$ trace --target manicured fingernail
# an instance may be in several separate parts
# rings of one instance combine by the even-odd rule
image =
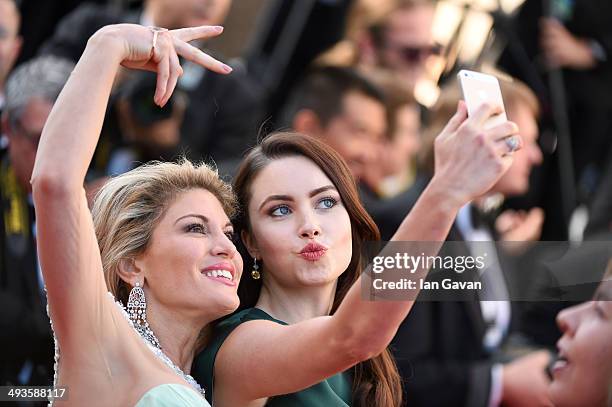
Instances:
[[[214,30],[219,33],[221,33],[224,29],[224,27],[222,26],[214,26]]]
[[[222,64],[223,70],[228,73],[232,72],[233,69],[229,66],[225,64]]]

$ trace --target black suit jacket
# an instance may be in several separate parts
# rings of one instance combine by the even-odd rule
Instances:
[[[608,90],[612,83],[612,24],[612,3],[607,0],[582,0],[572,2],[571,11],[563,23],[570,32],[578,37],[597,41],[603,48],[607,54],[607,60],[599,63],[595,68],[587,70],[577,70],[565,69],[566,84],[570,93],[570,101],[595,108],[608,110],[612,108],[612,102],[608,96]],[[526,55],[540,74],[545,75],[545,70],[540,57],[541,52],[539,39],[540,35],[539,19],[546,14],[541,0],[527,0],[521,8],[512,27],[525,51]],[[535,90],[541,89],[540,84],[532,82],[538,77],[527,76],[523,61],[516,60],[509,49],[505,51],[500,62],[505,69],[515,76],[524,80]]]
[[[33,368],[28,385],[51,385],[53,370],[53,344],[49,320],[46,311],[46,304],[40,290],[37,272],[35,240],[32,235],[32,228],[34,213],[20,188],[15,188],[16,182],[9,172],[8,159],[0,160],[0,201],[2,213],[0,217],[0,385],[20,384],[18,380],[19,373],[27,361],[32,362]]]
[[[566,93],[568,116],[570,128],[572,155],[577,181],[582,181],[581,189],[587,199],[594,187],[593,183],[606,164],[612,148],[611,136],[612,132],[612,100],[609,96],[609,90],[612,86],[612,4],[609,0],[581,0],[564,2],[569,5],[567,15],[559,17],[565,26],[574,36],[598,42],[607,55],[607,60],[598,62],[594,68],[584,70],[563,68],[563,77]],[[526,0],[510,28],[517,38],[509,38],[507,50],[502,55],[499,63],[504,70],[527,83],[536,92],[543,103],[544,126],[553,119],[551,107],[552,95],[549,86],[548,69],[545,65],[542,51],[540,47],[540,19],[548,12],[544,9],[542,0]],[[544,207],[547,217],[544,231],[556,229],[553,220],[560,224],[560,219],[554,219],[550,215],[557,212],[558,202],[549,203],[553,208]],[[547,190],[558,181],[545,180]],[[555,170],[548,175],[556,179],[559,171]]]
[[[229,75],[222,75],[196,67],[202,71],[199,81],[188,89],[182,88],[188,94],[189,102],[181,129],[181,144],[178,151],[194,161],[213,158],[224,172],[230,174],[245,151],[255,144],[260,114],[260,90],[239,66],[235,64],[234,71]],[[76,62],[80,57],[90,36],[103,26],[122,22],[139,23],[140,12],[126,12],[112,7],[89,4],[85,4],[67,16],[60,22],[54,35],[41,49],[40,54],[50,54],[68,58]]]
[[[584,233],[585,239],[603,233],[612,233],[612,153],[606,169],[603,175],[601,181],[592,201],[589,206],[589,220]]]
[[[429,181],[428,177],[419,174],[411,187],[392,198],[381,199],[367,186],[362,183],[358,184],[360,198],[369,215],[373,218],[379,229],[381,236],[381,240],[386,241],[390,239],[395,233],[397,229],[416,202]]]
[[[403,381],[404,393],[404,404],[408,406],[456,406],[485,407],[490,396],[492,359],[482,346],[486,328],[477,295],[462,297],[460,301],[447,298],[435,302],[431,298],[442,298],[447,292],[434,291],[433,297],[422,291],[407,317],[400,326],[390,346]],[[420,177],[411,189],[391,200],[379,200],[364,186],[360,186],[360,195],[369,214],[374,218],[382,233],[384,241],[392,236],[414,204],[427,182],[426,177]],[[446,240],[456,242],[453,246],[445,245],[439,255],[444,256],[469,255],[469,250],[459,230],[453,225]],[[427,280],[440,280],[445,272],[431,271]],[[460,277],[469,281],[478,278],[469,270]]]
[[[437,301],[420,299],[426,294],[422,292],[406,319],[402,322],[391,345],[404,385],[404,398],[406,406],[458,406],[483,407],[487,405],[490,393],[492,360],[483,347],[483,340],[486,328],[476,293],[472,298],[465,298],[461,301],[445,300]],[[461,243],[450,247],[446,245],[440,255],[465,255],[469,253],[468,247]],[[449,235],[448,240],[462,241],[463,239],[454,226]],[[431,272],[427,280],[438,280],[437,272]],[[475,277],[466,272],[465,278]]]

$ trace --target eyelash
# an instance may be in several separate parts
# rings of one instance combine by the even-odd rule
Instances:
[[[290,209],[289,208],[287,205],[278,205],[272,208],[271,208],[269,212],[270,216],[275,217],[279,217],[289,215],[287,214],[275,214],[276,211],[282,208]]]
[[[330,196],[326,197],[324,197],[318,201],[319,204],[324,201],[331,201],[332,203],[332,205],[328,208],[324,208],[326,209],[330,209],[334,207],[338,202],[338,200]]]
[[[186,231],[188,232],[192,232],[206,234],[208,232],[204,225],[200,223],[193,223],[186,226]]]
[[[328,197],[324,197],[317,201],[317,206],[321,203],[325,201],[331,201],[332,203],[330,207],[320,208],[323,209],[330,209],[334,207],[338,202],[338,200],[330,196],[326,196]],[[290,209],[289,206],[282,204],[284,205],[278,205],[270,209],[269,214],[273,217],[279,217],[286,216],[289,214],[284,214],[276,215],[273,213],[282,208],[285,208]]]
[[[226,231],[228,232],[224,232],[227,238],[235,244],[237,236],[235,232],[231,231]]]
[[[202,224],[200,223],[193,223],[186,226],[186,231],[192,233],[200,233],[206,235],[208,232],[207,228]],[[228,231],[224,232],[225,235],[230,241],[235,242],[236,236],[236,234],[232,231]]]

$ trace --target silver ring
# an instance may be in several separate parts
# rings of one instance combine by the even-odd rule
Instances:
[[[160,32],[164,32],[169,30],[168,29],[159,27],[151,26],[147,27],[152,31],[153,34],[152,47],[151,55],[153,55],[155,51],[157,43],[158,36]]]
[[[518,138],[514,136],[510,136],[510,137],[505,138],[505,143],[508,148],[509,152],[510,153],[514,153],[513,152],[518,150],[520,146],[520,142]]]

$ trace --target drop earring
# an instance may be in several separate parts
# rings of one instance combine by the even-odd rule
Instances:
[[[254,260],[253,269],[251,272],[251,277],[255,280],[259,280],[261,277],[261,275],[259,271],[259,267],[257,263],[257,259],[255,257]]]
[[[137,281],[135,285],[130,291],[127,304],[127,310],[129,317],[138,333],[155,347],[161,349],[160,343],[152,330],[151,330],[146,317],[146,310],[147,306],[145,294],[143,289]]]

